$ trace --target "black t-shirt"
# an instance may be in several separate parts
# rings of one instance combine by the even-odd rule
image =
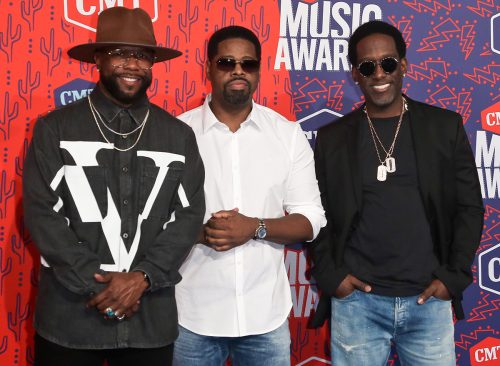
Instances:
[[[377,169],[380,164],[366,118],[361,121],[358,139],[358,153],[362,178],[363,202],[360,218],[351,236],[345,251],[344,259],[352,274],[371,285],[373,293],[391,296],[410,296],[418,294],[431,282],[433,270],[439,266],[434,252],[429,223],[426,218],[418,184],[416,163],[407,111],[403,119],[393,154],[396,164],[396,172],[388,173],[385,181],[377,181]],[[378,135],[387,151],[391,145],[399,117],[372,119]],[[379,147],[380,158],[385,159],[385,152]]]

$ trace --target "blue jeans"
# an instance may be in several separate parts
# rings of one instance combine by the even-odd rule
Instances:
[[[355,290],[352,294],[340,299],[332,297],[332,315],[331,330],[332,364],[336,366],[379,366],[386,365],[391,349],[391,344],[395,344],[397,353],[402,365],[435,366],[455,366],[454,328],[450,301],[445,301],[430,297],[424,305],[417,304],[417,296],[403,297],[392,297],[375,295]]]
[[[179,326],[179,336],[174,345],[174,351],[173,366],[223,366],[228,357],[230,358],[233,366],[290,366],[290,333],[287,320],[285,323],[274,331],[262,334],[239,337],[216,337],[200,335],[192,332],[183,327]]]

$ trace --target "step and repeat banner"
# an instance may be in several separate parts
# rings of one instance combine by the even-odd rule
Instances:
[[[347,53],[348,38],[361,23],[374,19],[384,19],[399,28],[407,41],[409,67],[403,84],[404,92],[412,98],[461,113],[474,151],[486,210],[483,236],[473,267],[474,282],[464,294],[466,319],[456,323],[455,341],[458,365],[500,365],[500,159],[500,0],[374,0],[368,1],[268,0],[0,0],[0,357],[0,365],[33,365],[32,319],[37,289],[39,255],[23,223],[22,200],[22,181],[23,163],[36,119],[40,115],[86,96],[94,86],[99,74],[94,66],[69,59],[66,52],[71,46],[95,39],[96,15],[104,9],[116,6],[141,7],[152,16],[158,43],[183,51],[181,58],[153,66],[153,84],[148,92],[153,102],[176,115],[201,104],[210,87],[205,76],[207,38],[218,28],[233,24],[246,26],[257,34],[263,45],[262,74],[260,85],[254,97],[257,102],[274,109],[300,124],[312,145],[318,128],[347,113],[362,103],[362,97],[351,79]],[[306,245],[288,248],[286,258],[294,306],[290,314],[292,365],[329,365],[328,328],[315,330],[307,329],[308,318],[317,305],[318,294],[314,281],[309,274],[310,263]],[[399,365],[397,355],[392,354],[388,364]]]

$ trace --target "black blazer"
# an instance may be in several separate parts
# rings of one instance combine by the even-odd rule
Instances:
[[[458,319],[464,318],[461,302],[463,290],[473,281],[470,269],[481,237],[484,210],[474,157],[464,129],[461,116],[457,113],[414,101],[406,97],[409,110],[409,120],[415,152],[420,193],[431,230],[435,253],[440,265],[432,274],[445,284],[452,296],[455,313]],[[343,261],[344,248],[352,230],[356,225],[362,205],[362,186],[357,145],[358,126],[365,118],[361,107],[319,130],[316,141],[315,154],[316,171],[323,206],[326,212],[327,226],[322,229],[315,241],[308,246],[313,262],[312,273],[323,294],[311,324],[319,327],[329,316],[330,299],[341,282],[349,272]]]

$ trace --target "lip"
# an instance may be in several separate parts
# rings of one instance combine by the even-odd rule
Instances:
[[[134,86],[142,82],[142,78],[138,76],[130,75],[119,75],[118,78],[123,84],[130,86]]]
[[[234,80],[227,83],[227,86],[231,88],[232,89],[244,89],[248,87],[249,85],[248,81],[241,79],[236,79],[238,80]]]
[[[380,93],[386,92],[390,88],[391,84],[389,83],[384,83],[386,84],[372,85],[371,87],[375,92]]]

